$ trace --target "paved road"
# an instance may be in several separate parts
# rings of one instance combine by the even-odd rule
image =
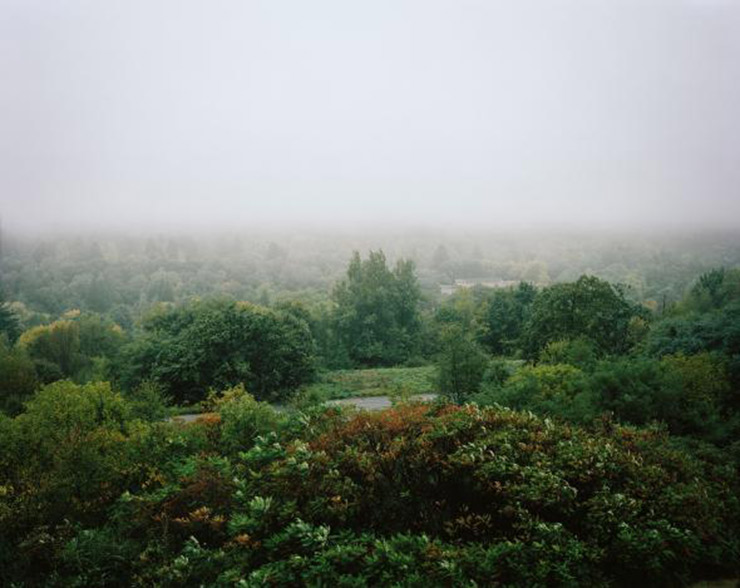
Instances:
[[[392,406],[391,396],[373,396],[371,397],[354,397],[343,399],[327,401],[327,405],[337,405],[344,406],[351,405],[363,410],[374,411],[386,409]],[[194,413],[192,414],[185,414],[172,417],[168,420],[185,423],[191,423],[208,413]],[[437,396],[436,394],[423,394],[410,397],[414,400],[420,400],[426,402],[434,400]]]
[[[392,406],[391,396],[373,396],[371,397],[355,397],[328,401],[327,404],[345,406],[349,405],[354,406],[360,409],[372,411],[382,410]],[[437,394],[423,394],[410,397],[414,400],[418,400],[426,402],[432,401],[436,398]]]
[[[195,421],[209,413],[193,413],[189,414],[185,414],[173,416],[168,418],[167,420],[170,421],[184,423],[191,423]]]

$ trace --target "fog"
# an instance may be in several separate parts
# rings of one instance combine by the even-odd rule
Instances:
[[[0,213],[5,229],[38,234],[57,229],[117,230],[264,227],[382,226],[614,228],[738,228],[740,215],[740,3],[729,1],[438,1],[143,1],[127,2],[0,0]]]

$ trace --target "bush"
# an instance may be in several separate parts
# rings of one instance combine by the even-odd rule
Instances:
[[[736,466],[721,451],[698,441],[677,443],[663,431],[612,425],[589,430],[502,408],[411,403],[377,413],[357,413],[333,408],[279,415],[236,386],[213,400],[218,414],[191,425],[126,421],[126,406],[106,385],[79,387],[65,382],[43,390],[28,412],[15,419],[0,418],[0,440],[12,450],[0,456],[4,478],[0,479],[0,575],[5,584],[113,585],[397,585],[440,586],[496,583],[513,586],[683,585],[694,580],[736,575],[740,563],[740,483]],[[537,368],[541,394],[560,393],[580,371],[570,365],[522,368],[510,380]],[[34,438],[29,425],[48,428],[57,413],[55,445],[76,445],[76,451],[22,453],[20,448],[47,438]],[[38,480],[47,488],[67,489],[67,510],[53,510],[35,488]],[[67,485],[68,472],[81,461],[87,478]],[[72,398],[82,408],[71,409]]]
[[[258,435],[265,434],[276,429],[281,420],[278,414],[269,404],[256,401],[253,396],[247,393],[243,384],[223,392],[214,402],[214,407],[221,419],[221,447],[229,454],[234,454],[240,450],[249,449]]]
[[[148,421],[161,421],[168,415],[168,405],[171,401],[171,397],[166,394],[163,386],[155,382],[149,381],[144,381],[130,392],[126,394],[126,399],[129,406],[131,418],[136,418]]]
[[[480,394],[475,397],[476,402],[483,406],[498,404],[519,410],[526,409],[542,414],[558,417],[575,422],[588,422],[599,414],[598,400],[586,384],[585,374],[579,369],[569,364],[557,364],[553,365],[523,366],[501,386],[488,387]]]
[[[596,347],[592,341],[586,338],[581,337],[576,339],[555,341],[549,342],[540,353],[539,359],[540,363],[551,364],[566,364],[587,370],[591,368],[596,362],[598,353]]]

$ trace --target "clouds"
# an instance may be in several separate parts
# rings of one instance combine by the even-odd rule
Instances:
[[[80,1],[64,3],[9,2],[4,12],[0,74],[9,82],[0,99],[0,186],[5,224],[42,231],[47,225],[206,224],[249,222],[280,224],[369,221],[426,224],[498,222],[567,224],[732,224],[739,217],[740,67],[740,6],[713,2],[706,10],[694,3],[466,2],[157,2],[98,3]]]

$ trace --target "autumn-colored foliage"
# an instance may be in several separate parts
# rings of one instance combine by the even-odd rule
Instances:
[[[546,586],[643,584],[670,585],[737,572],[740,520],[740,486],[734,465],[710,445],[699,444],[689,452],[660,429],[624,427],[608,422],[590,430],[503,408],[409,403],[373,414],[328,408],[278,415],[239,388],[225,392],[214,405],[217,413],[190,425],[133,421],[126,416],[126,406],[109,388],[66,385],[47,389],[21,418],[0,421],[0,436],[16,445],[6,456],[0,486],[0,533],[3,581],[73,585],[356,585],[489,585]],[[54,422],[58,441],[33,454],[22,456],[19,447],[35,438],[26,424],[31,420],[41,426]],[[86,481],[72,477],[79,458],[65,447],[76,439],[85,441]],[[53,464],[40,491],[31,484],[47,464]],[[71,397],[84,409],[72,411]],[[61,499],[68,500],[68,511],[60,510]]]

